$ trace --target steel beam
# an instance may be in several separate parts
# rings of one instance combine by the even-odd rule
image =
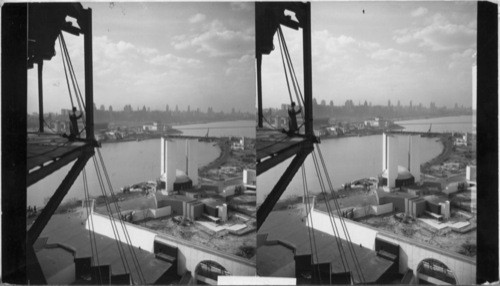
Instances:
[[[87,145],[81,148],[74,151],[69,154],[64,155],[63,157],[57,160],[46,166],[40,168],[40,169],[27,174],[26,182],[28,187],[34,184],[49,175],[81,156],[84,151],[88,148],[93,148]]]
[[[39,132],[43,133],[44,131],[44,121],[43,100],[43,59],[40,59],[40,60],[37,65],[38,65],[38,90],[39,110]]]
[[[257,91],[258,111],[258,127],[261,128],[263,127],[263,113],[262,92],[262,78],[261,71],[262,59],[262,55],[261,53],[257,51],[256,62],[256,66],[257,86]]]
[[[302,148],[307,147],[313,147],[313,144],[309,141],[303,141],[284,150],[279,152],[280,153],[276,155],[257,164],[257,176],[263,173],[272,168],[278,164],[281,163],[294,155],[296,155]]]
[[[312,67],[311,44],[311,22],[310,3],[308,2],[303,5],[304,10],[303,19],[301,19],[303,30],[303,56],[304,78],[304,98],[305,120],[305,132],[306,136],[314,136],[313,125],[312,90]]]
[[[93,115],[94,111],[93,90],[93,65],[92,42],[92,11],[89,7],[87,10],[83,10],[84,26],[85,27],[81,27],[84,33],[84,58],[85,80],[85,103],[86,111],[85,109],[86,129],[86,138],[88,142],[94,140],[94,119]]]
[[[300,168],[310,152],[314,150],[313,146],[309,147],[304,147],[294,158],[274,187],[265,200],[259,208],[257,212],[257,229],[261,229],[260,228],[289,184],[298,170]]]
[[[50,199],[46,206],[43,209],[41,213],[28,231],[28,235],[27,240],[28,245],[33,245],[59,205],[75,181],[78,177],[81,171],[85,166],[87,161],[91,158],[94,153],[93,149],[92,151],[83,152],[82,154],[75,163]]]

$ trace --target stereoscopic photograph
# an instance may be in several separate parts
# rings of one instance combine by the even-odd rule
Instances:
[[[212,285],[405,284],[464,285],[492,283],[499,281],[498,174],[498,11],[496,3],[479,1],[360,1],[262,2],[98,2],[2,3],[2,164],[1,281],[14,284]]]

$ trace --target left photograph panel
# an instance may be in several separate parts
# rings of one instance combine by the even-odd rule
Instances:
[[[202,3],[85,3],[32,3],[25,5],[27,18],[27,73],[25,109],[27,141],[26,158],[26,284],[217,284],[221,276],[254,276],[256,271],[255,72],[255,3],[206,2]],[[7,221],[3,221],[3,233],[10,228]],[[3,254],[9,254],[9,249],[2,249]]]

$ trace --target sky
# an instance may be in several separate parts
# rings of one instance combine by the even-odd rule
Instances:
[[[449,1],[419,2],[394,1],[390,2],[352,2],[312,2],[311,6],[313,95],[318,101],[325,100],[328,105],[331,99],[335,106],[344,105],[346,100],[352,99],[355,104],[367,102],[376,105],[387,105],[389,99],[392,105],[396,105],[399,99],[402,105],[419,104],[429,107],[431,100],[438,106],[454,107],[455,103],[469,108],[472,104],[472,66],[475,62],[477,18],[476,2],[453,2]],[[262,67],[264,107],[278,107],[283,103],[290,103],[278,43],[275,35],[275,50],[269,55],[263,55]],[[302,69],[302,32],[283,27],[284,34],[301,87],[303,88]]]
[[[84,8],[91,7],[93,15],[94,101],[99,109],[101,103],[107,110],[110,104],[114,110],[122,110],[128,103],[135,109],[145,106],[153,110],[165,110],[167,103],[172,110],[177,105],[180,110],[186,110],[189,105],[192,111],[197,109],[206,112],[208,107],[213,107],[214,111],[231,112],[232,108],[245,112],[255,112],[255,68],[254,3],[235,3],[224,2],[212,3],[118,3],[84,3]],[[52,60],[44,62],[44,112],[60,112],[62,108],[71,109],[58,40],[56,42],[56,55]],[[78,37],[64,33],[65,38],[80,88],[84,91],[83,46],[83,36]],[[28,71],[28,113],[38,112],[37,65]]]

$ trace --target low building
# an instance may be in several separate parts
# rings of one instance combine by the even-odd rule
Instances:
[[[441,215],[442,215],[444,219],[446,219],[450,218],[451,214],[450,203],[449,201],[447,201],[439,203],[440,207],[441,207],[440,212],[441,210]]]
[[[143,131],[152,132],[157,132],[158,130],[158,123],[156,122],[152,122],[154,123],[148,123],[143,125],[142,127]]]
[[[467,146],[467,144],[468,138],[467,133],[461,134],[462,133],[457,133],[453,135],[454,137],[454,146]]]
[[[449,202],[446,198],[435,196],[437,195],[429,195],[422,198],[428,203],[426,205],[427,211],[445,217],[447,211],[448,212],[449,212]],[[445,205],[447,202],[448,206],[443,208],[442,206],[443,202]],[[448,213],[448,217],[449,217],[449,213]],[[442,211],[443,209],[444,213]]]
[[[161,208],[166,206],[170,206],[171,208],[171,213],[174,215],[180,215],[184,216],[185,204],[190,203],[196,201],[193,199],[189,198],[185,196],[175,195],[171,195],[169,196],[164,196],[158,197],[158,208]]]
[[[203,215],[204,208],[204,204],[198,201],[193,201],[189,202],[186,202],[183,206],[183,216],[188,218],[194,221],[195,220],[199,218]]]
[[[244,169],[243,172],[243,183],[246,189],[250,189],[255,190],[256,188],[256,171],[254,170],[248,169]]]
[[[469,184],[476,184],[476,180],[477,167],[474,165],[470,165],[466,166],[466,179]]]
[[[415,218],[420,216],[425,213],[426,209],[426,202],[423,198],[417,197],[413,198],[405,198],[405,213]]]
[[[394,208],[395,213],[396,212],[403,212],[407,213],[408,212],[406,207],[407,205],[406,200],[409,199],[415,199],[419,197],[406,193],[398,192],[392,193],[378,192],[379,198],[379,205],[383,205],[385,204],[392,203]]]
[[[391,124],[392,126],[392,121],[383,119],[382,117],[375,117],[374,119],[366,120],[364,121],[364,125],[367,127],[381,128],[385,128],[390,126]]]
[[[219,206],[217,206],[218,212],[218,216],[221,220],[222,222],[226,222],[228,219],[227,204],[223,204]]]
[[[454,142],[454,146],[467,146],[467,141],[461,138],[455,138]]]
[[[210,216],[215,217],[220,217],[219,214],[219,210],[220,206],[224,205],[226,203],[223,201],[218,199],[212,198],[207,198],[200,200],[204,205],[204,213],[205,213]]]
[[[198,200],[188,197],[189,196],[175,195],[164,196],[156,192],[157,201],[157,205],[158,209],[164,208],[168,206],[170,207],[172,215],[179,215],[193,220],[197,219],[203,215],[204,209],[204,204]]]
[[[245,142],[244,137],[241,137],[238,141],[234,142],[232,142],[231,149],[234,150],[244,150],[245,148]]]
[[[477,214],[477,186],[472,186],[471,188],[470,186],[471,196],[471,213]]]

